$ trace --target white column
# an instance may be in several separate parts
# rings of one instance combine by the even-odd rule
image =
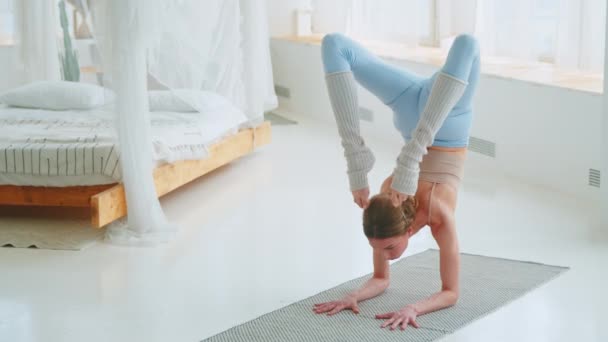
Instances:
[[[26,83],[34,81],[47,80],[57,81],[61,79],[59,57],[57,34],[59,27],[57,1],[19,0],[14,3],[16,16],[17,26],[16,38],[19,49],[19,57],[24,69],[24,73],[22,81]]]
[[[145,26],[149,19],[144,15],[153,15],[153,11],[144,7],[158,5],[158,3],[145,0],[112,0],[111,20],[112,56],[112,85],[116,95],[115,107],[116,113],[116,126],[119,140],[120,160],[128,210],[128,222],[116,225],[108,229],[107,236],[110,241],[120,244],[137,245],[152,245],[167,241],[173,236],[174,227],[168,223],[157,197],[152,171],[152,137],[147,92],[147,78],[145,44],[146,34],[151,31]]]
[[[601,132],[602,136],[601,157],[602,166],[601,171],[601,196],[600,200],[601,208],[601,227],[608,232],[608,15],[605,24],[605,30],[606,34],[605,41],[605,54],[604,61],[603,98],[602,121],[602,127]],[[607,8],[607,15],[608,13],[608,6]]]
[[[245,91],[245,113],[249,118],[254,120],[263,118],[264,111],[276,108],[278,105],[276,96],[274,92],[274,86],[268,36],[267,15],[266,7],[267,5],[265,0],[240,0],[241,22],[241,34],[243,66],[243,80]]]

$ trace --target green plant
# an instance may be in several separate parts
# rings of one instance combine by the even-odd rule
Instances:
[[[60,18],[61,26],[63,31],[64,51],[62,55],[60,52],[61,69],[62,76],[65,81],[79,82],[80,77],[80,71],[77,51],[73,49],[71,38],[69,32],[66,8],[64,0],[59,1]]]

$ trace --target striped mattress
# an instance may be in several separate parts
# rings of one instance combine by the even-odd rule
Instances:
[[[0,107],[0,185],[68,186],[118,183],[121,178],[121,172],[117,142],[112,112],[101,110],[79,111],[55,111],[7,107]],[[157,165],[181,160],[206,158],[207,154],[207,146],[234,131],[244,122],[229,117],[219,118],[197,113],[151,112],[151,120],[153,143],[153,153],[151,157]]]

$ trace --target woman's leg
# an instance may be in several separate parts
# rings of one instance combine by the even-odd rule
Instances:
[[[432,145],[436,135],[448,116],[454,109],[460,111],[471,106],[471,102],[479,76],[479,50],[477,41],[471,35],[462,35],[457,37],[449,52],[447,60],[444,66],[431,83],[427,83],[431,88],[424,108],[421,113],[417,126],[411,135],[410,141],[405,145],[400,154],[395,171],[392,188],[404,194],[410,195],[415,191],[418,173],[418,165],[427,151],[427,147]]]
[[[480,71],[480,56],[479,45],[476,39],[469,35],[460,35],[455,40],[450,50],[445,64],[442,69],[443,72],[468,83],[466,90],[455,106],[460,113],[461,109],[470,109],[473,96],[475,92],[478,83]]]
[[[424,79],[414,74],[385,62],[376,56],[356,42],[345,36],[340,34],[329,34],[324,37],[322,45],[322,56],[325,73],[329,76],[336,73],[351,72],[356,80],[366,89],[372,93],[384,103],[389,104],[410,87],[418,85]]]
[[[368,187],[367,174],[373,166],[375,159],[360,134],[359,117],[358,113],[359,109],[356,80],[364,87],[386,104],[390,103],[412,86],[416,86],[421,82],[420,78],[386,63],[350,39],[340,34],[329,34],[323,39],[322,48],[322,56],[329,96],[341,139],[342,144],[347,162],[347,170],[351,191],[361,190]]]

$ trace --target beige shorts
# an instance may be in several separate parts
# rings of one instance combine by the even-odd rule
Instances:
[[[457,190],[459,187],[464,175],[464,165],[466,158],[466,153],[460,152],[451,152],[429,149],[427,154],[424,156],[420,166],[419,180],[441,184],[449,184]]]

